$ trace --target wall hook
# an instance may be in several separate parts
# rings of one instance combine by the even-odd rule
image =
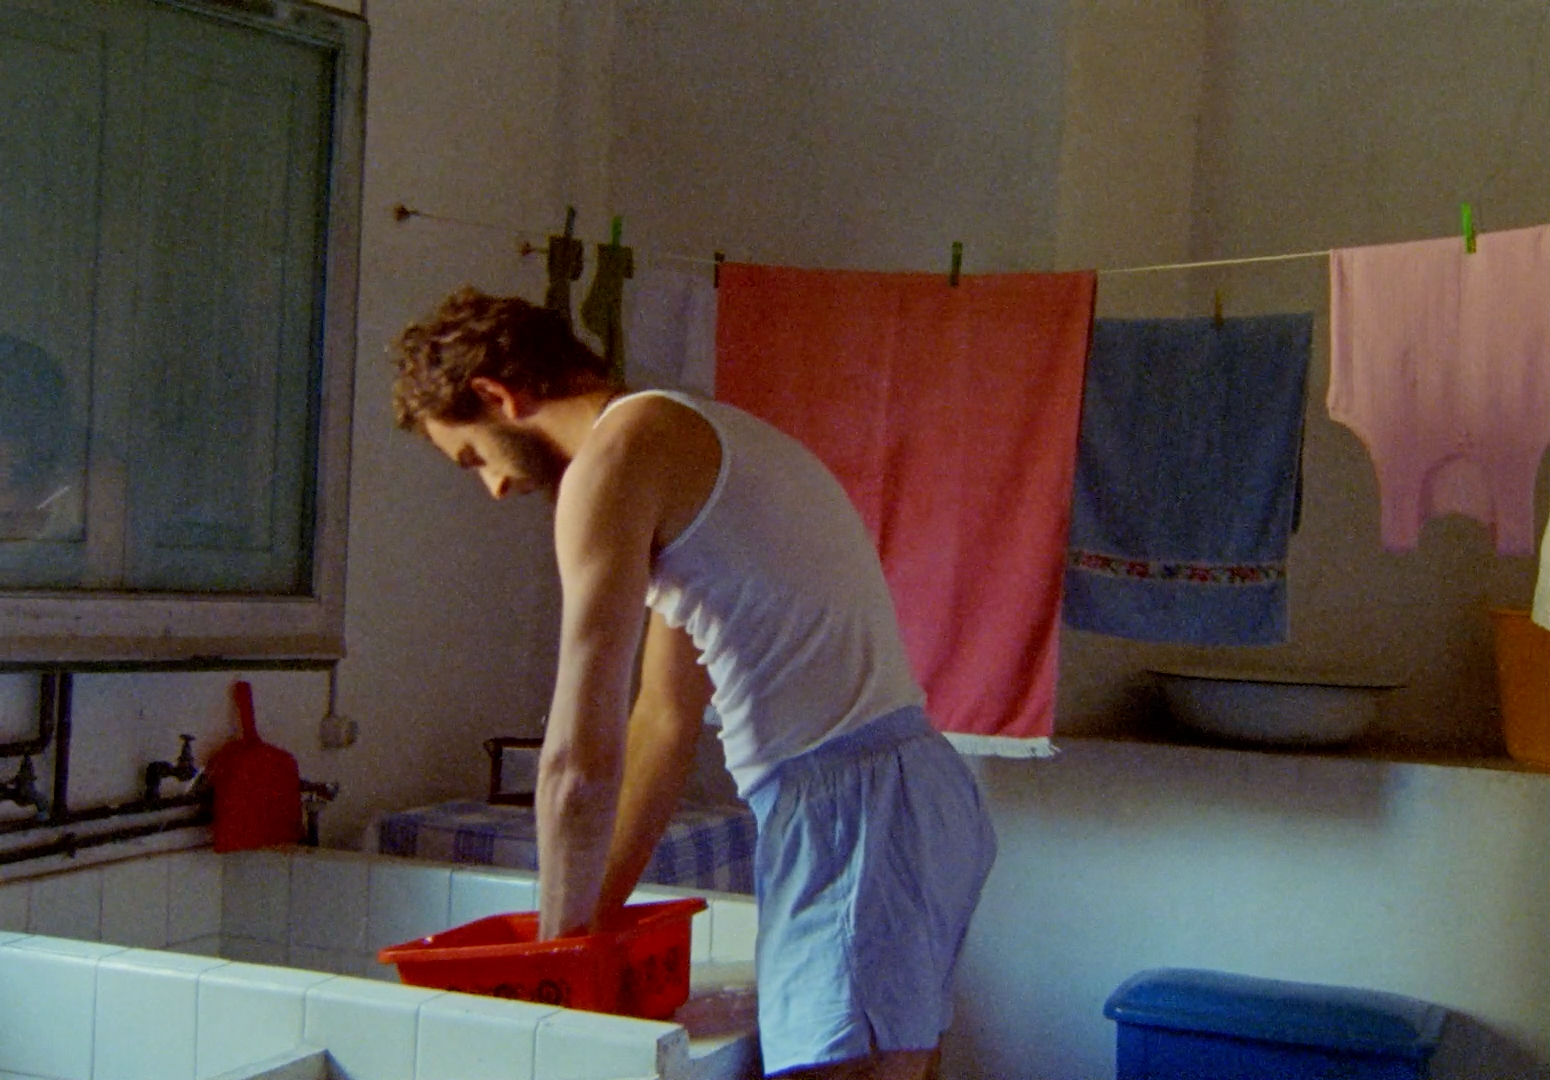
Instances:
[[[718,250],[713,253],[713,287],[719,288],[719,282],[721,265],[725,260],[725,256],[724,252]]]
[[[1219,330],[1224,326],[1223,295],[1221,289],[1216,289],[1214,295],[1213,317],[1214,327]]]

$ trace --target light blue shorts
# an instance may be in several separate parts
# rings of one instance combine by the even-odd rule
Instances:
[[[947,740],[931,728],[922,710],[913,707],[895,712],[777,767],[747,797],[758,821],[755,879],[759,926],[756,955],[761,1049],[767,1074],[861,1057],[877,1051],[935,1048],[952,1017],[952,977],[972,914],[995,857],[996,840],[975,779]]]

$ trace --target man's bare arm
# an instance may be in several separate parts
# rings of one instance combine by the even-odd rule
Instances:
[[[612,835],[624,766],[630,687],[640,639],[653,533],[660,515],[662,475],[656,454],[617,429],[592,441],[569,467],[557,502],[555,533],[563,596],[560,652],[555,691],[541,756],[536,796],[540,876],[540,935],[545,939],[586,933],[594,926]]]
[[[676,810],[695,757],[711,686],[694,644],[685,631],[672,629],[660,615],[653,614],[647,629],[641,671],[641,685],[629,723],[626,757],[616,820],[599,901],[598,922],[605,925],[626,902]]]

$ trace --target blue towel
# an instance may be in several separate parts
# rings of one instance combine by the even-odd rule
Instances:
[[[1311,313],[1240,319],[1106,320],[1095,321],[1081,421],[1063,605],[1064,621],[1071,627],[1135,639],[1214,646],[1272,645],[1288,640],[1286,558],[1298,511],[1302,429],[1313,322]]]

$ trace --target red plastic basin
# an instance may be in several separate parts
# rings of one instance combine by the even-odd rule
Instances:
[[[615,929],[587,936],[538,942],[538,912],[493,915],[437,934],[379,950],[379,962],[396,965],[403,984],[493,996],[592,1011],[666,1021],[688,998],[692,916],[708,907],[705,900],[699,897],[625,906]]]

